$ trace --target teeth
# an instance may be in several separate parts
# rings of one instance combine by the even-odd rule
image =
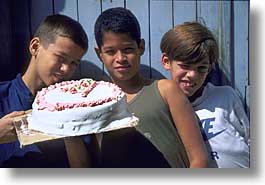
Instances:
[[[194,87],[196,85],[192,83],[184,83],[184,86],[189,87]]]

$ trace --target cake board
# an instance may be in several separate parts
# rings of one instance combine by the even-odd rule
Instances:
[[[69,137],[69,136],[55,135],[46,134],[42,132],[34,130],[28,128],[28,124],[27,117],[31,115],[31,110],[28,110],[25,115],[19,116],[14,118],[13,123],[14,121],[14,126],[17,134],[17,138],[20,143],[21,148],[28,145],[40,142],[52,140],[62,138]],[[120,125],[114,124],[110,124],[103,128],[102,128],[95,133],[96,132],[89,132],[86,134],[96,134],[98,135],[104,132],[130,127],[134,127],[138,124],[139,120],[137,117],[133,116],[131,120],[128,123],[124,124],[118,124]],[[15,136],[11,136],[13,137],[6,137],[0,141],[0,143],[6,143],[16,141]],[[72,136],[70,136],[70,137],[74,137]],[[79,135],[74,135],[77,136]]]

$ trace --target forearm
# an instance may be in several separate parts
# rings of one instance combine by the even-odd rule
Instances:
[[[208,158],[205,156],[200,156],[202,157],[198,157],[191,159],[190,160],[190,168],[207,168],[208,166]]]
[[[70,137],[64,139],[66,149],[69,162],[71,168],[78,168],[91,167],[91,158],[89,152],[88,152],[84,143],[81,137]]]

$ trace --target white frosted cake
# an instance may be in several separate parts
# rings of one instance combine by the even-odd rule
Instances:
[[[33,103],[32,113],[28,118],[28,125],[30,129],[41,131],[48,134],[69,136],[80,135],[91,133],[97,133],[106,128],[110,125],[115,127],[119,127],[119,125],[125,124],[131,121],[135,118],[127,109],[126,96],[124,92],[117,86],[111,83],[102,81],[95,81],[91,79],[82,79],[80,80],[66,81],[52,85],[39,91]]]

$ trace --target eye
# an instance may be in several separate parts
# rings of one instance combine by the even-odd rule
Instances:
[[[179,62],[178,66],[183,69],[190,69],[190,65],[184,64],[181,63],[181,65]]]
[[[58,62],[63,63],[67,61],[65,57],[61,55],[55,54],[56,57]]]
[[[79,62],[75,61],[71,61],[71,65],[77,67],[79,64]]]
[[[134,50],[134,48],[132,47],[128,47],[123,49],[123,53],[128,54],[133,52]]]
[[[107,50],[104,51],[105,54],[113,56],[115,53],[115,51],[111,49]]]
[[[199,73],[207,73],[209,69],[209,68],[208,64],[207,66],[199,66],[197,69]]]

